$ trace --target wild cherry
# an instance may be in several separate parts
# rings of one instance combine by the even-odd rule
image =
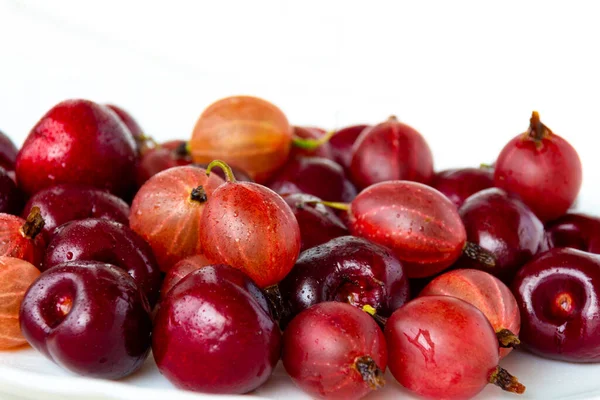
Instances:
[[[544,233],[544,227],[542,223],[530,209],[520,200],[497,188],[491,188],[479,192],[468,198],[459,210],[459,214],[464,224],[467,234],[467,240],[478,245],[495,256],[495,266],[491,267],[466,257],[462,257],[457,264],[460,268],[470,268],[481,269],[492,274],[507,283],[511,282],[517,270],[530,260],[539,250],[545,248]]]
[[[482,190],[490,188],[494,186],[494,180],[493,178],[494,172],[491,168],[483,166],[479,168],[468,168],[444,170],[435,174],[435,175],[430,185],[445,195],[459,208],[468,197]]]
[[[151,148],[147,149],[141,153],[140,158],[136,166],[136,183],[139,188],[151,177],[162,171],[172,167],[188,165],[192,163],[191,157],[187,150],[185,141],[179,140],[174,140],[159,144]]]
[[[108,104],[105,106],[112,110],[125,125],[131,133],[136,143],[136,147],[138,150],[138,152],[142,150],[145,144],[146,138],[143,130],[136,120],[132,116],[131,114],[122,108],[112,104]]]
[[[419,296],[439,295],[456,297],[473,305],[485,315],[495,331],[500,343],[500,358],[505,357],[519,342],[518,336],[520,329],[520,313],[516,300],[509,288],[497,278],[483,271],[471,269],[460,269],[447,272],[433,279],[421,292]]]
[[[179,281],[192,272],[196,271],[196,270],[211,264],[211,263],[204,255],[195,255],[183,259],[175,264],[165,275],[160,292],[160,298],[162,299],[167,295],[171,288],[175,286]]]
[[[429,183],[433,177],[433,160],[431,151],[427,143],[421,134],[408,125],[401,123],[394,117],[390,117],[387,121],[364,130],[356,140],[354,144],[350,169],[353,182],[356,186],[362,189],[379,182],[394,180],[405,180]]]
[[[349,173],[352,156],[352,148],[356,140],[363,130],[369,127],[368,125],[356,125],[339,129],[329,140],[329,147],[333,157],[332,159],[342,166]]]
[[[30,132],[17,157],[16,164],[16,173],[18,184],[27,194],[31,195],[47,187],[63,183],[84,184],[107,190],[118,195],[126,194],[133,182],[136,154],[135,143],[131,134],[112,112],[105,107],[87,100],[68,100],[58,104],[45,114]]]
[[[281,348],[281,333],[266,309],[266,300],[254,283],[241,272],[225,265],[214,265],[201,268],[189,274],[175,285],[161,302],[156,315],[153,337],[153,354],[160,372],[177,387],[200,392],[234,394],[252,391],[264,383],[270,376],[279,359]],[[257,296],[262,296],[262,302],[257,301]]]
[[[0,213],[19,215],[24,205],[24,196],[8,173],[4,168],[0,167]]]
[[[104,379],[119,379],[131,374],[141,367],[150,350],[152,325],[148,303],[131,277],[124,271],[111,265],[93,261],[78,261],[59,265],[41,274],[28,290],[21,305],[20,322],[22,333],[30,344],[48,358],[64,368],[77,374]]]
[[[120,198],[105,191],[89,186],[63,184],[41,190],[29,199],[21,216],[26,217],[34,207],[38,207],[44,221],[43,234],[48,242],[55,228],[69,221],[90,218],[101,218],[127,224],[129,215],[129,206]]]
[[[262,288],[275,284],[285,277],[292,268],[299,254],[301,243],[300,230],[296,219],[290,208],[281,197],[271,190],[259,184],[250,182],[237,182],[230,168],[223,161],[215,160],[210,163],[206,171],[207,176],[214,167],[223,168],[228,180],[209,194],[201,219],[198,235],[200,245],[208,259],[215,263],[228,264],[243,271]]]
[[[392,374],[401,385],[420,396],[435,399],[466,399],[474,397],[490,383],[494,384],[505,390],[516,393],[524,393],[525,387],[499,365],[498,341],[494,330],[483,313],[469,303],[451,296],[424,296],[413,300],[392,314],[385,325],[385,337],[388,345],[389,367]]]
[[[44,225],[44,221],[41,215],[39,208],[34,207],[26,220],[16,216],[7,214],[0,214],[0,256],[5,256],[17,258],[27,261],[39,268],[43,259],[46,243],[42,235],[40,235]]]
[[[574,202],[580,190],[582,178],[582,166],[576,150],[563,138],[555,134],[545,125],[541,121],[538,113],[534,111],[530,120],[530,126],[528,131],[514,138],[503,148],[496,162],[494,178],[495,186],[516,194],[527,204],[542,221],[555,219],[565,214]]]
[[[402,263],[409,278],[417,278],[435,275],[453,264],[462,253],[488,265],[494,266],[493,256],[476,244],[466,241],[466,231],[454,204],[442,194],[436,190],[420,183],[407,181],[389,181],[373,185],[363,191],[349,204],[326,202],[322,203],[336,208],[348,210],[348,226],[351,233],[390,248]]]
[[[407,279],[401,262],[386,248],[361,238],[350,236],[343,236],[302,252],[291,272],[278,284],[283,301],[284,312],[288,314],[283,324],[302,311],[318,303],[329,301],[346,302],[361,309],[366,305],[372,306],[380,316],[389,317],[391,313],[408,301],[409,292]]]
[[[582,213],[568,213],[563,216],[547,224],[546,225],[546,232],[548,240],[549,247],[569,247],[592,253],[600,254],[600,218]]]
[[[295,317],[284,332],[282,357],[283,365],[295,384],[310,395],[321,398],[350,400],[362,398],[374,390],[381,388],[385,383],[383,376],[387,365],[388,358],[384,336],[377,324],[364,312],[347,304],[334,302],[326,302],[312,306]]]
[[[600,362],[600,320],[597,313],[600,308],[600,256],[569,248],[557,248],[544,253],[528,263],[518,272],[512,285],[512,289],[521,311],[521,327],[520,338],[527,349],[544,357],[571,362]]]
[[[0,130],[0,167],[4,168],[7,171],[14,171],[16,158],[17,156],[18,150],[17,148],[9,137]]]
[[[161,276],[159,267],[150,247],[147,243],[127,226],[114,221],[103,219],[90,218],[81,220],[73,221],[59,227],[48,246],[45,255],[42,269],[47,270],[69,261],[97,261],[111,264],[121,268],[130,274],[140,289],[147,297],[151,305],[155,304],[158,298],[161,285]]]
[[[187,257],[204,253],[199,238],[201,219],[208,198],[224,181],[216,175],[207,176],[205,170],[191,166],[180,166],[171,168],[159,173],[148,180],[139,190],[132,203],[129,221],[132,229],[150,244],[162,270],[166,272],[177,262]]]

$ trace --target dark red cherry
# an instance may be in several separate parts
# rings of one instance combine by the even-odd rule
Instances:
[[[24,205],[24,197],[22,192],[17,187],[14,181],[3,167],[0,167],[0,213],[19,215]]]
[[[264,383],[270,376],[279,359],[281,348],[281,334],[276,324],[264,308],[265,298],[262,305],[255,299],[260,290],[243,273],[225,265],[214,265],[201,268],[189,274],[173,287],[159,305],[153,335],[153,354],[160,372],[177,387],[200,392],[234,394],[252,391]],[[248,291],[247,286],[252,286],[253,294]],[[243,287],[239,282],[245,282]]]
[[[600,254],[600,218],[580,213],[569,213],[547,224],[546,229],[549,247],[569,247],[596,254]]]
[[[573,362],[600,362],[600,320],[599,316],[600,304],[600,256],[569,248],[557,248],[540,255],[526,265],[518,272],[511,286],[521,312],[521,324],[520,339],[527,349],[544,357]]]
[[[352,201],[356,195],[356,190],[352,184],[346,177],[344,170],[340,165],[328,159],[317,157],[299,157],[289,160],[286,164],[273,178],[267,186],[279,194],[307,193],[328,201],[336,201],[347,202]]]
[[[353,183],[360,189],[365,188],[375,183],[393,180],[405,180],[429,183],[433,177],[433,160],[431,151],[427,143],[421,134],[408,125],[399,122],[394,116],[387,121],[366,129],[362,132],[354,144],[350,170]]]
[[[401,263],[387,248],[353,236],[346,236],[336,238],[326,243],[302,252],[291,272],[279,284],[284,308],[289,314],[286,322],[302,311],[318,303],[329,301],[346,302],[359,308],[368,305],[375,309],[378,315],[388,317],[394,311],[408,301],[409,295],[408,282]]]
[[[338,130],[329,140],[329,145],[333,158],[333,160],[340,164],[346,171],[349,171],[352,157],[352,148],[356,140],[362,131],[369,126],[367,125],[354,125]]]
[[[105,191],[88,186],[65,184],[54,186],[41,190],[29,199],[22,214],[24,217],[28,215],[33,207],[38,207],[45,222],[43,233],[48,242],[55,228],[69,221],[90,218],[102,218],[128,224],[129,206],[121,199]]]
[[[289,158],[294,158],[299,156],[312,157],[310,156],[321,157],[333,160],[332,151],[328,142],[324,142],[311,149],[311,148],[306,149],[298,146],[292,146]],[[293,129],[293,136],[296,138],[314,140],[320,140],[325,134],[325,132],[319,128],[294,126]]]
[[[192,159],[186,148],[186,142],[181,140],[173,140],[158,145],[145,151],[143,151],[136,166],[136,183],[139,188],[151,177],[162,171],[172,167],[188,165],[192,163]]]
[[[477,193],[466,200],[459,210],[460,215],[467,233],[467,240],[478,245],[494,255],[496,261],[494,268],[465,256],[461,257],[457,265],[461,268],[471,268],[483,270],[499,278],[505,282],[510,283],[518,269],[530,260],[539,250],[544,248],[544,227],[542,223],[530,209],[521,200],[510,196],[503,190],[496,188],[491,188]]]
[[[302,244],[301,245],[301,251],[317,246],[339,236],[343,236],[348,235],[348,230],[339,217],[328,207],[322,204],[318,203],[321,199],[307,194],[298,193],[296,194],[284,195],[282,196],[293,212],[297,220],[300,230]]]
[[[46,251],[42,269],[47,270],[52,268],[59,264],[70,261],[95,261],[109,263],[121,268],[130,274],[153,306],[158,298],[161,282],[160,269],[148,243],[125,225],[110,220],[93,218],[70,222],[58,228]]]
[[[14,171],[16,158],[17,156],[18,150],[17,148],[9,137],[0,130],[0,167],[1,167],[8,171]]]
[[[173,287],[188,274],[208,265],[212,264],[204,255],[196,255],[185,258],[178,262],[170,269],[166,272],[160,292],[160,298],[163,299],[171,289]]]
[[[565,214],[574,202],[580,190],[582,179],[582,166],[576,150],[563,138],[555,134],[541,122],[537,112],[533,112],[528,131],[514,138],[503,148],[496,162],[494,178],[495,186],[516,194],[524,201],[543,222],[555,219]]]
[[[105,105],[114,112],[118,117],[126,126],[129,130],[135,139],[138,151],[142,150],[146,140],[143,130],[136,120],[132,116],[129,112],[125,111],[123,108],[110,104]]]
[[[131,374],[141,367],[150,350],[152,325],[149,307],[146,300],[131,277],[122,270],[111,265],[93,261],[79,261],[63,264],[41,274],[28,290],[21,305],[20,320],[22,333],[32,346],[60,366],[77,374],[104,379],[119,379]]]
[[[436,173],[430,185],[448,197],[458,209],[468,197],[480,191],[494,186],[493,174],[494,175],[493,169],[486,167],[472,168],[454,169],[446,170]]]
[[[357,400],[382,387],[385,383],[383,376],[386,369],[388,356],[384,336],[377,324],[364,312],[346,304],[334,302],[327,302],[318,304],[304,311],[293,320],[284,333],[282,359],[285,369],[296,385],[311,396],[316,398],[348,400]]]
[[[87,100],[67,100],[55,106],[43,116],[30,132],[17,157],[16,164],[16,174],[19,187],[30,195],[48,187],[65,183],[90,185],[120,195],[126,194],[133,182],[136,155],[135,143],[131,134],[115,115],[105,107]]]

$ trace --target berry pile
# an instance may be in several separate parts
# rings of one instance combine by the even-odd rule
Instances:
[[[375,126],[358,125],[327,133],[320,128],[291,126],[281,110],[263,99],[239,96],[220,100],[203,111],[189,139],[156,143],[124,109],[83,100],[67,100],[51,108],[32,129],[20,150],[0,132],[0,351],[28,344],[73,374],[116,380],[137,372],[151,352],[162,375],[178,388],[209,393],[239,394],[249,392],[266,383],[279,360],[296,385],[312,396],[330,399],[359,399],[384,386],[386,367],[400,385],[422,397],[457,399],[474,398],[488,383],[518,394],[526,388],[498,364],[516,347],[548,358],[576,362],[600,362],[600,218],[570,211],[581,187],[582,169],[577,153],[567,141],[551,131],[534,111],[527,131],[511,139],[491,166],[434,172],[432,151],[420,133],[393,117]]]

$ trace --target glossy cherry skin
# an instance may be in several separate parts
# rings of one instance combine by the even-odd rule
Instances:
[[[289,161],[273,178],[267,186],[279,194],[307,193],[327,201],[346,202],[352,201],[356,195],[356,190],[350,181],[347,179],[343,169],[340,165],[328,159],[317,157],[298,157]]]
[[[24,197],[21,191],[17,187],[13,179],[12,179],[4,168],[0,167],[0,213],[19,215],[24,205]]]
[[[431,151],[426,141],[418,132],[408,125],[399,122],[393,117],[387,121],[364,130],[357,139],[353,146],[350,170],[353,183],[359,188],[364,188],[379,182],[394,180],[405,180],[429,183],[433,177],[433,160]]]
[[[27,221],[17,216],[6,214],[0,214],[0,256],[5,256],[17,258],[24,260],[32,264],[38,268],[40,268],[43,258],[46,245],[43,235],[35,233],[33,236],[26,234],[23,229]]]
[[[93,261],[78,261],[60,265],[41,274],[28,290],[21,305],[20,317],[22,334],[34,348],[62,367],[77,374],[104,379],[119,379],[131,374],[141,367],[150,350],[152,325],[148,303],[131,277],[120,269],[111,265]]]
[[[49,241],[55,228],[70,221],[91,218],[101,218],[127,224],[129,215],[129,206],[120,198],[105,191],[88,186],[79,185],[63,184],[41,190],[29,199],[21,216],[26,217],[34,206],[39,208],[45,223],[42,232],[47,241]]]
[[[435,175],[430,185],[445,195],[459,208],[468,197],[482,190],[490,188],[494,186],[493,173],[493,169],[483,167],[481,168],[473,168],[453,169],[441,171],[435,174]]]
[[[509,288],[497,278],[483,271],[471,269],[460,269],[447,272],[435,278],[421,291],[419,296],[439,295],[456,297],[467,302],[483,312],[497,333],[506,329],[518,336],[520,329],[520,312],[515,298]],[[499,348],[501,358],[505,357],[513,348]]]
[[[518,269],[526,263],[541,249],[545,249],[544,232],[544,227],[542,223],[530,209],[521,200],[510,196],[503,190],[496,188],[491,188],[477,193],[466,200],[459,210],[460,215],[467,233],[467,240],[477,244],[490,252],[495,256],[496,262],[494,267],[489,267],[463,255],[456,266],[463,268],[471,268],[484,270],[501,279],[506,283],[510,283]]]
[[[153,335],[153,354],[160,372],[172,383],[179,388],[201,392],[235,394],[252,391],[264,383],[270,376],[279,358],[281,349],[281,334],[275,322],[255,297],[259,289],[242,273],[225,265],[205,266],[189,274],[172,288],[160,304],[155,320],[155,329]],[[248,285],[253,286],[254,295],[247,290]],[[244,286],[238,284],[245,281]]]
[[[349,171],[352,158],[352,148],[356,140],[365,128],[370,127],[367,125],[355,125],[340,129],[331,137],[328,143],[334,160],[339,164],[347,171]]]
[[[417,278],[431,276],[451,266],[461,254],[466,242],[466,231],[453,203],[438,191],[420,183],[405,181],[390,181],[373,185],[359,193],[350,206],[348,227],[353,235],[365,238],[379,244],[390,248],[402,263],[409,278]]]
[[[1,167],[8,171],[13,171],[15,167],[15,163],[18,151],[17,148],[9,137],[0,130],[0,167]]]
[[[76,221],[72,221],[58,228],[49,244],[45,254],[42,270],[48,270],[60,264],[70,261],[95,261],[112,264],[128,272],[152,305],[157,301],[162,280],[159,267],[149,245],[127,226],[114,221],[92,218]]]
[[[546,233],[549,247],[569,247],[596,254],[600,254],[600,218],[580,213],[569,213],[547,224],[546,225]]]
[[[16,173],[18,184],[27,194],[31,195],[47,187],[65,183],[90,185],[120,195],[127,193],[133,181],[136,154],[135,143],[131,134],[115,115],[105,107],[86,100],[67,100],[55,106],[43,116],[30,132],[17,157],[16,164]]]
[[[282,197],[289,206],[296,217],[299,226],[301,237],[301,251],[317,246],[337,237],[348,235],[348,230],[339,217],[328,207],[317,202],[321,200],[317,197],[306,194],[297,194],[283,195]],[[316,203],[307,203],[312,201]]]
[[[256,183],[246,182],[232,182],[228,181],[217,188],[209,197],[202,214],[199,233],[199,242],[207,258],[213,262],[230,265],[243,271],[262,288],[275,284],[285,277],[292,268],[299,254],[301,243],[300,229],[292,211],[282,198],[270,189]]]
[[[211,265],[211,263],[204,255],[195,255],[183,259],[175,264],[165,275],[160,292],[160,298],[164,299],[172,287],[173,287],[188,274],[206,266]]]
[[[306,157],[321,157],[333,160],[333,157],[329,142],[325,142],[313,150],[305,149],[296,146],[292,146],[289,157],[294,158],[299,156]],[[325,132],[318,128],[294,126],[293,129],[293,136],[298,138],[318,140],[323,136]]]
[[[558,248],[542,254],[524,266],[518,273],[512,285],[512,289],[520,309],[522,321],[520,339],[529,350],[544,357],[571,362],[600,362],[600,256],[568,248]]]
[[[344,303],[326,302],[316,305],[304,311],[294,318],[284,333],[282,357],[283,365],[295,384],[308,394],[316,398],[348,400],[360,399],[375,389],[369,379],[376,379],[378,385],[383,385],[383,379],[379,376],[362,375],[360,365],[365,360],[374,368],[379,370],[378,374],[383,375],[387,365],[387,351],[383,333],[372,318],[366,313]]]
[[[112,104],[108,104],[105,106],[112,110],[125,125],[131,133],[135,140],[138,151],[141,150],[145,140],[143,130],[136,120],[132,117],[130,113],[126,111],[122,108]]]
[[[553,133],[539,121],[539,117],[534,113],[529,131],[515,137],[503,148],[496,162],[494,178],[495,186],[516,194],[524,201],[543,222],[555,219],[565,214],[574,202],[579,192],[582,181],[582,166],[576,150],[563,138]]]
[[[185,142],[181,140],[175,140],[166,142],[142,152],[140,159],[136,166],[136,183],[139,188],[151,177],[162,171],[172,167],[188,165],[192,163],[191,156],[185,152],[182,152],[182,146],[185,146]]]
[[[387,248],[353,236],[342,236],[321,245],[302,252],[291,272],[279,284],[285,310],[290,313],[288,320],[302,311],[318,303],[329,301],[346,302],[361,309],[366,305],[373,307],[379,315],[386,317],[407,302],[409,297],[408,282],[401,263]]]
[[[129,221],[132,229],[150,244],[162,270],[166,272],[177,262],[187,257],[203,253],[199,238],[201,216],[207,203],[206,199],[194,196],[194,190],[201,186],[209,199],[214,190],[224,182],[221,178],[214,174],[207,178],[205,170],[191,166],[182,166],[168,169],[150,178],[139,190],[132,203]]]

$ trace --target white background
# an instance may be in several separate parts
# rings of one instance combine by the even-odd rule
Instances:
[[[600,177],[600,129],[597,118],[600,108],[600,7],[592,1],[499,1],[292,1],[127,1],[119,0],[85,1],[0,0],[0,128],[20,144],[30,129],[51,106],[63,99],[77,97],[119,104],[131,111],[148,133],[160,139],[188,138],[199,113],[212,102],[227,95],[248,94],[264,97],[282,108],[294,124],[314,124],[329,129],[360,122],[376,123],[393,114],[422,132],[432,147],[438,169],[491,162],[509,139],[526,129],[531,111],[537,109],[548,126],[574,144],[584,163],[584,186],[580,203],[588,212],[600,207],[600,191],[594,192]]]

